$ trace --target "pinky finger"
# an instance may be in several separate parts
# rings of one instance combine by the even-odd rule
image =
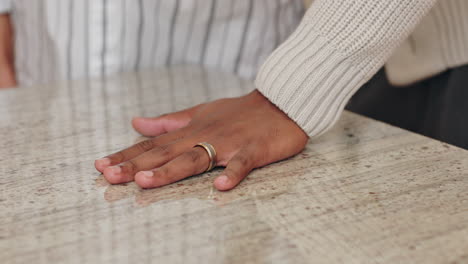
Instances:
[[[244,150],[240,150],[228,163],[225,170],[214,180],[214,185],[218,190],[223,191],[231,190],[241,182],[255,167],[255,155],[248,151]]]

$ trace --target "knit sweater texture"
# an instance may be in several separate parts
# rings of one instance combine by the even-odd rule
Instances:
[[[388,77],[393,84],[406,85],[426,78],[451,68],[468,63],[468,1],[463,0],[314,0],[301,23],[293,34],[273,52],[260,69],[255,82],[257,89],[295,121],[310,137],[316,137],[327,131],[338,119],[350,97],[378,71],[385,63]]]

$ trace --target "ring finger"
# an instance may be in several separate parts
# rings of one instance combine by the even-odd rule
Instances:
[[[190,150],[180,155],[159,168],[148,171],[144,171],[138,172],[135,176],[135,181],[141,188],[153,188],[169,184],[197,174],[205,172],[209,165],[210,159],[207,152],[201,147],[195,147]]]

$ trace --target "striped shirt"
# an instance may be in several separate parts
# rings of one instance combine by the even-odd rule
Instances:
[[[284,41],[297,26],[304,13],[303,0],[106,0],[0,0],[0,8],[11,13],[15,32],[15,59],[17,79],[21,85],[29,85],[57,80],[96,77],[122,72],[179,64],[197,64],[227,72],[231,72],[249,79],[255,77],[258,68],[266,58],[280,43]]]

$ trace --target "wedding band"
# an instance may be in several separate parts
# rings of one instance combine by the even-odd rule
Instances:
[[[210,144],[206,142],[202,142],[195,145],[194,148],[197,147],[201,147],[206,151],[208,155],[210,160],[209,165],[205,172],[207,172],[213,169],[216,165],[216,152],[213,146]]]

